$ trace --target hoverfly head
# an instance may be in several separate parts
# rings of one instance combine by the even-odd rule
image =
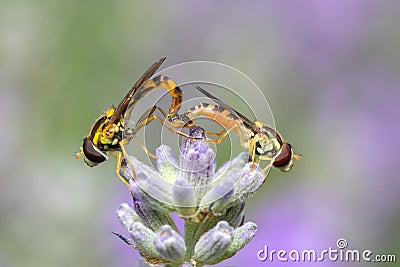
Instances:
[[[273,166],[279,169],[284,172],[287,172],[291,170],[293,166],[293,162],[292,158],[295,157],[292,147],[289,143],[283,143],[279,152],[275,157],[274,159]]]
[[[84,161],[88,166],[93,167],[107,160],[108,159],[107,155],[94,145],[92,141],[91,141],[87,138],[85,138],[83,142],[82,151],[84,155]]]

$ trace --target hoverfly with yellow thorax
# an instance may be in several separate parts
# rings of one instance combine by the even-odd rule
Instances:
[[[90,129],[88,134],[84,139],[81,151],[76,154],[76,158],[84,157],[84,161],[88,166],[93,167],[107,160],[108,159],[107,152],[115,156],[116,152],[117,162],[116,172],[121,181],[129,188],[129,182],[124,179],[120,174],[121,164],[124,157],[129,163],[132,169],[133,165],[130,161],[125,149],[125,145],[129,143],[134,137],[134,133],[133,129],[126,128],[133,109],[138,101],[150,92],[158,88],[164,88],[172,97],[172,102],[168,114],[164,114],[167,118],[171,116],[175,117],[181,103],[183,94],[180,88],[171,80],[168,77],[160,75],[150,79],[154,74],[166,58],[164,57],[155,62],[139,79],[131,88],[116,108],[112,106],[102,115],[96,120]],[[152,154],[141,144],[142,149],[148,154]],[[190,137],[183,133],[180,134],[184,136],[190,138]],[[131,171],[135,174],[134,170]]]
[[[253,122],[231,107],[199,86],[195,88],[212,100],[218,104],[205,103],[201,103],[189,109],[182,114],[177,114],[178,107],[175,108],[176,113],[172,114],[167,113],[157,106],[154,106],[142,115],[134,129],[135,132],[148,124],[154,119],[156,119],[173,132],[182,136],[182,133],[174,129],[189,128],[195,125],[195,119],[202,116],[212,120],[224,127],[225,129],[218,133],[206,132],[206,137],[211,136],[220,137],[217,139],[212,139],[208,138],[204,141],[217,144],[221,143],[231,130],[239,135],[241,146],[249,149],[249,153],[254,166],[255,159],[258,158],[257,163],[263,160],[267,160],[271,162],[264,168],[264,171],[273,166],[285,172],[291,170],[293,163],[293,158],[299,160],[300,156],[295,154],[291,145],[285,141],[279,132],[257,120]],[[161,120],[158,116],[153,114],[155,110],[160,110],[162,114],[166,117],[166,120]]]

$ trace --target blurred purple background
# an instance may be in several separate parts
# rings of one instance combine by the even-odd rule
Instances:
[[[394,1],[353,0],[259,1],[240,3],[221,1],[157,1],[138,3],[126,1],[112,2],[44,1],[38,2],[5,0],[0,3],[0,56],[0,111],[3,115],[1,136],[0,223],[0,266],[134,266],[139,254],[111,235],[111,231],[123,232],[113,212],[121,202],[129,202],[129,195],[114,174],[114,161],[92,169],[72,158],[94,118],[112,103],[116,104],[132,82],[158,57],[168,56],[166,66],[192,60],[209,60],[228,64],[244,72],[261,87],[271,106],[279,130],[303,156],[290,173],[271,172],[265,185],[247,204],[246,219],[257,223],[258,231],[254,240],[236,256],[217,266],[352,266],[357,264],[341,262],[306,263],[258,261],[257,251],[264,248],[293,250],[335,248],[337,239],[346,238],[350,249],[369,249],[378,254],[397,254],[400,259],[400,178],[397,171],[400,127],[400,59],[399,18],[400,2]],[[370,266],[385,265],[371,262]]]

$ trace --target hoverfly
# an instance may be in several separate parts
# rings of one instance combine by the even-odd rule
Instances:
[[[164,112],[158,107],[154,106],[141,116],[134,131],[136,131],[148,124],[155,118],[173,132],[181,135],[182,133],[172,128],[188,128],[195,125],[194,120],[200,116],[206,117],[221,125],[226,129],[218,133],[211,133],[207,132],[205,136],[212,136],[221,137],[218,139],[205,139],[206,142],[218,144],[221,143],[231,130],[239,135],[241,146],[249,149],[250,156],[254,166],[256,155],[258,158],[257,164],[262,160],[269,160],[270,162],[264,169],[265,172],[269,167],[273,166],[285,172],[291,170],[293,163],[293,158],[299,160],[301,156],[295,155],[291,145],[285,141],[279,132],[257,120],[253,122],[231,107],[199,86],[195,88],[212,100],[218,104],[201,103],[189,109],[182,114],[168,114]],[[167,120],[164,121],[152,113],[157,109],[161,111]]]
[[[183,94],[180,88],[171,80],[168,77],[160,75],[150,79],[166,58],[164,57],[155,62],[139,79],[131,88],[116,108],[112,106],[102,115],[96,120],[90,129],[88,134],[84,139],[81,151],[76,154],[76,158],[84,157],[84,161],[88,166],[93,167],[107,160],[108,159],[107,152],[115,156],[115,151],[117,154],[117,163],[116,172],[120,180],[129,188],[129,182],[120,175],[121,164],[124,157],[128,161],[130,161],[124,146],[129,143],[134,136],[132,129],[126,128],[133,109],[138,101],[150,92],[158,88],[164,88],[172,97],[172,102],[168,114],[164,113],[164,117],[175,116],[179,109]],[[144,149],[146,153],[150,154],[145,147],[141,145],[142,149]],[[133,173],[135,173],[132,164],[130,164]],[[188,136],[182,133],[183,136],[188,137]]]

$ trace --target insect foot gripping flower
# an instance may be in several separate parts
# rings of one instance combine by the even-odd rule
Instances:
[[[130,181],[133,204],[132,208],[126,204],[121,204],[117,211],[117,217],[129,235],[129,238],[116,234],[121,240],[136,249],[147,263],[153,266],[163,264],[170,266],[199,266],[216,264],[235,255],[239,251],[254,237],[257,227],[253,222],[244,222],[244,209],[246,199],[252,196],[263,183],[265,179],[265,173],[257,164],[253,167],[248,161],[249,156],[246,152],[240,154],[226,163],[216,171],[215,154],[206,141],[203,128],[196,127],[189,130],[189,135],[195,139],[183,139],[179,160],[175,159],[169,147],[162,145],[156,150],[157,162],[157,170],[140,162],[133,157],[129,157],[135,169],[135,173],[130,166],[123,164],[120,173],[126,181]],[[183,237],[179,232],[171,215],[172,211],[185,221]]]

